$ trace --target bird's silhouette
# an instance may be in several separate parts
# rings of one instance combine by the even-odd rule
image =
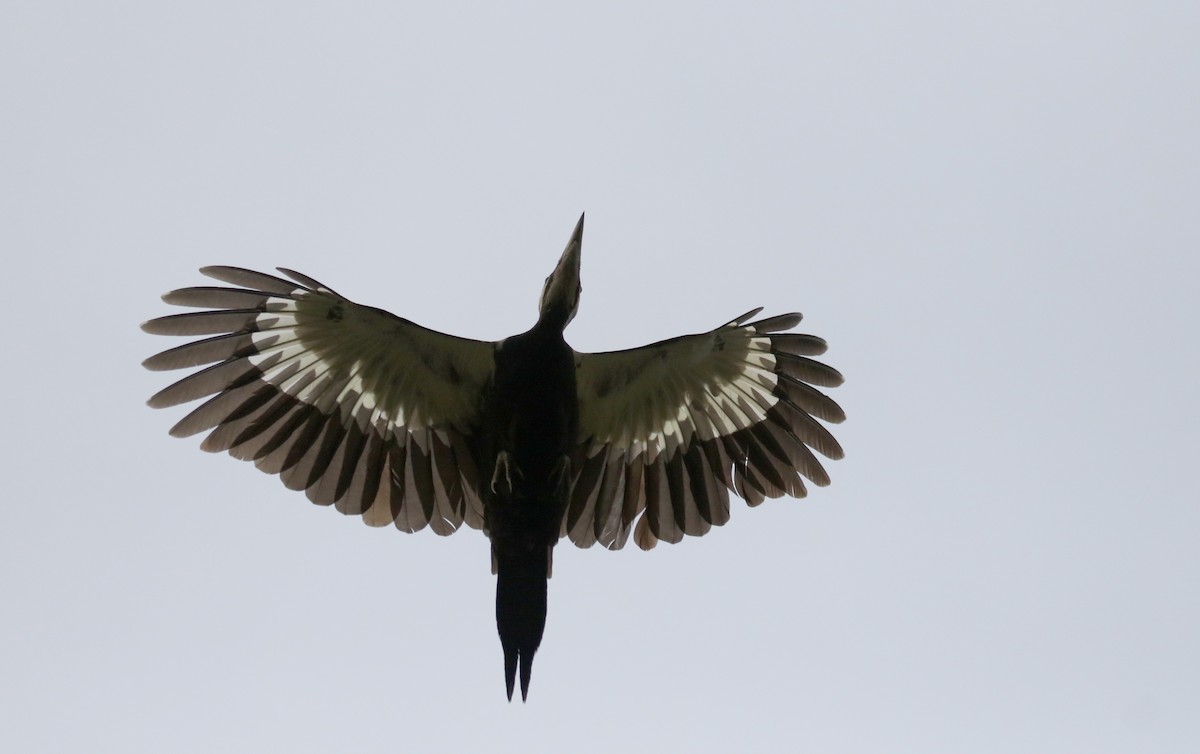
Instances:
[[[542,639],[553,547],[564,536],[580,547],[622,548],[630,534],[642,549],[703,534],[729,519],[730,490],[755,506],[767,498],[806,495],[804,479],[823,487],[830,480],[813,452],[840,459],[842,448],[821,422],[841,422],[845,415],[835,402],[816,388],[840,385],[840,372],[809,357],[824,353],[827,344],[817,336],[788,333],[802,318],[790,313],[756,320],[757,309],[711,330],[629,350],[590,354],[574,352],[562,337],[579,304],[582,216],[541,295],[539,321],[528,331],[496,343],[440,334],[381,310],[355,303],[309,277],[281,267],[284,278],[234,267],[205,267],[200,272],[234,287],[187,287],[162,296],[168,304],[206,309],[149,320],[142,329],[153,334],[208,337],[157,354],[143,362],[152,371],[208,366],[163,389],[148,401],[155,408],[208,398],[172,428],[174,437],[209,432],[200,447],[250,461],[314,501],[363,518],[369,525],[451,534],[464,523],[488,535],[497,582],[496,614],[509,700],[519,670],[522,699],[527,697],[533,657]]]

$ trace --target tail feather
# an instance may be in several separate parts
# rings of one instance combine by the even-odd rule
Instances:
[[[544,550],[536,548],[531,551],[496,553],[497,577],[496,620],[505,658],[505,673],[508,698],[512,699],[518,667],[520,671],[522,701],[527,698],[533,658],[540,644],[544,631],[547,606],[546,598],[547,594],[548,557]]]

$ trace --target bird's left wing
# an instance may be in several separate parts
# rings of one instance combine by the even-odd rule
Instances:
[[[363,516],[365,523],[378,526],[393,523],[402,530],[413,531],[429,526],[439,534],[450,534],[464,522],[477,529],[483,524],[477,474],[468,443],[493,366],[494,344],[437,333],[375,308],[355,304],[309,277],[281,269],[291,280],[239,268],[218,266],[201,269],[205,275],[239,287],[194,287],[174,291],[162,297],[167,303],[210,310],[158,317],[142,325],[148,333],[171,335],[217,335],[168,350],[143,362],[152,371],[211,365],[167,387],[148,400],[153,408],[172,406],[213,395],[174,426],[170,434],[181,437],[212,430],[200,447],[211,452],[225,451],[281,478],[290,489],[305,490],[311,501]]]
[[[754,506],[769,498],[807,494],[801,476],[822,487],[830,480],[812,450],[834,459],[842,457],[841,447],[818,419],[840,423],[845,415],[834,401],[812,386],[839,386],[843,378],[836,370],[807,357],[825,352],[825,341],[815,336],[780,332],[800,323],[797,313],[748,322],[758,309],[707,333],[676,338],[629,351],[576,355],[580,445],[573,456],[574,484],[561,532],[582,548],[597,542],[613,550],[622,547],[632,529],[637,545],[648,550],[659,541],[678,542],[685,535],[699,536],[728,520],[730,489]]]

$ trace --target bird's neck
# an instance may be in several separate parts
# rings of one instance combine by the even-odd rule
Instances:
[[[550,306],[544,310],[529,333],[544,337],[554,337],[562,340],[563,332],[569,321],[570,312],[563,307],[557,306]]]

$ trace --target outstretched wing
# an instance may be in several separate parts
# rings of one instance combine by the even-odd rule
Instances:
[[[295,282],[238,267],[203,267],[202,274],[239,287],[199,287],[176,290],[162,297],[168,304],[211,309],[152,319],[141,326],[148,333],[189,336],[218,334],[159,353],[143,362],[152,371],[211,365],[167,387],[148,401],[156,409],[213,396],[172,427],[171,435],[181,437],[211,430],[201,447],[210,452],[225,451],[281,478],[290,489],[304,490],[311,501],[362,517],[374,527],[393,523],[405,532],[429,527],[439,534],[450,534],[463,523],[481,529],[483,521],[477,474],[467,442],[493,368],[494,344],[437,333],[378,309],[355,304],[309,277],[281,268]]]
[[[574,459],[575,481],[561,533],[583,548],[598,542],[610,549],[622,548],[632,528],[637,545],[647,550],[660,540],[676,543],[685,535],[699,536],[729,520],[729,490],[756,506],[766,498],[806,495],[803,477],[822,487],[830,480],[813,450],[833,459],[843,457],[841,446],[817,419],[835,423],[844,420],[843,410],[831,399],[812,386],[837,387],[844,380],[837,370],[809,358],[827,350],[823,339],[811,335],[780,333],[800,323],[800,314],[783,315],[744,324],[761,310],[756,310],[710,332],[672,339],[633,350],[577,355],[577,388],[580,407],[579,446]]]

